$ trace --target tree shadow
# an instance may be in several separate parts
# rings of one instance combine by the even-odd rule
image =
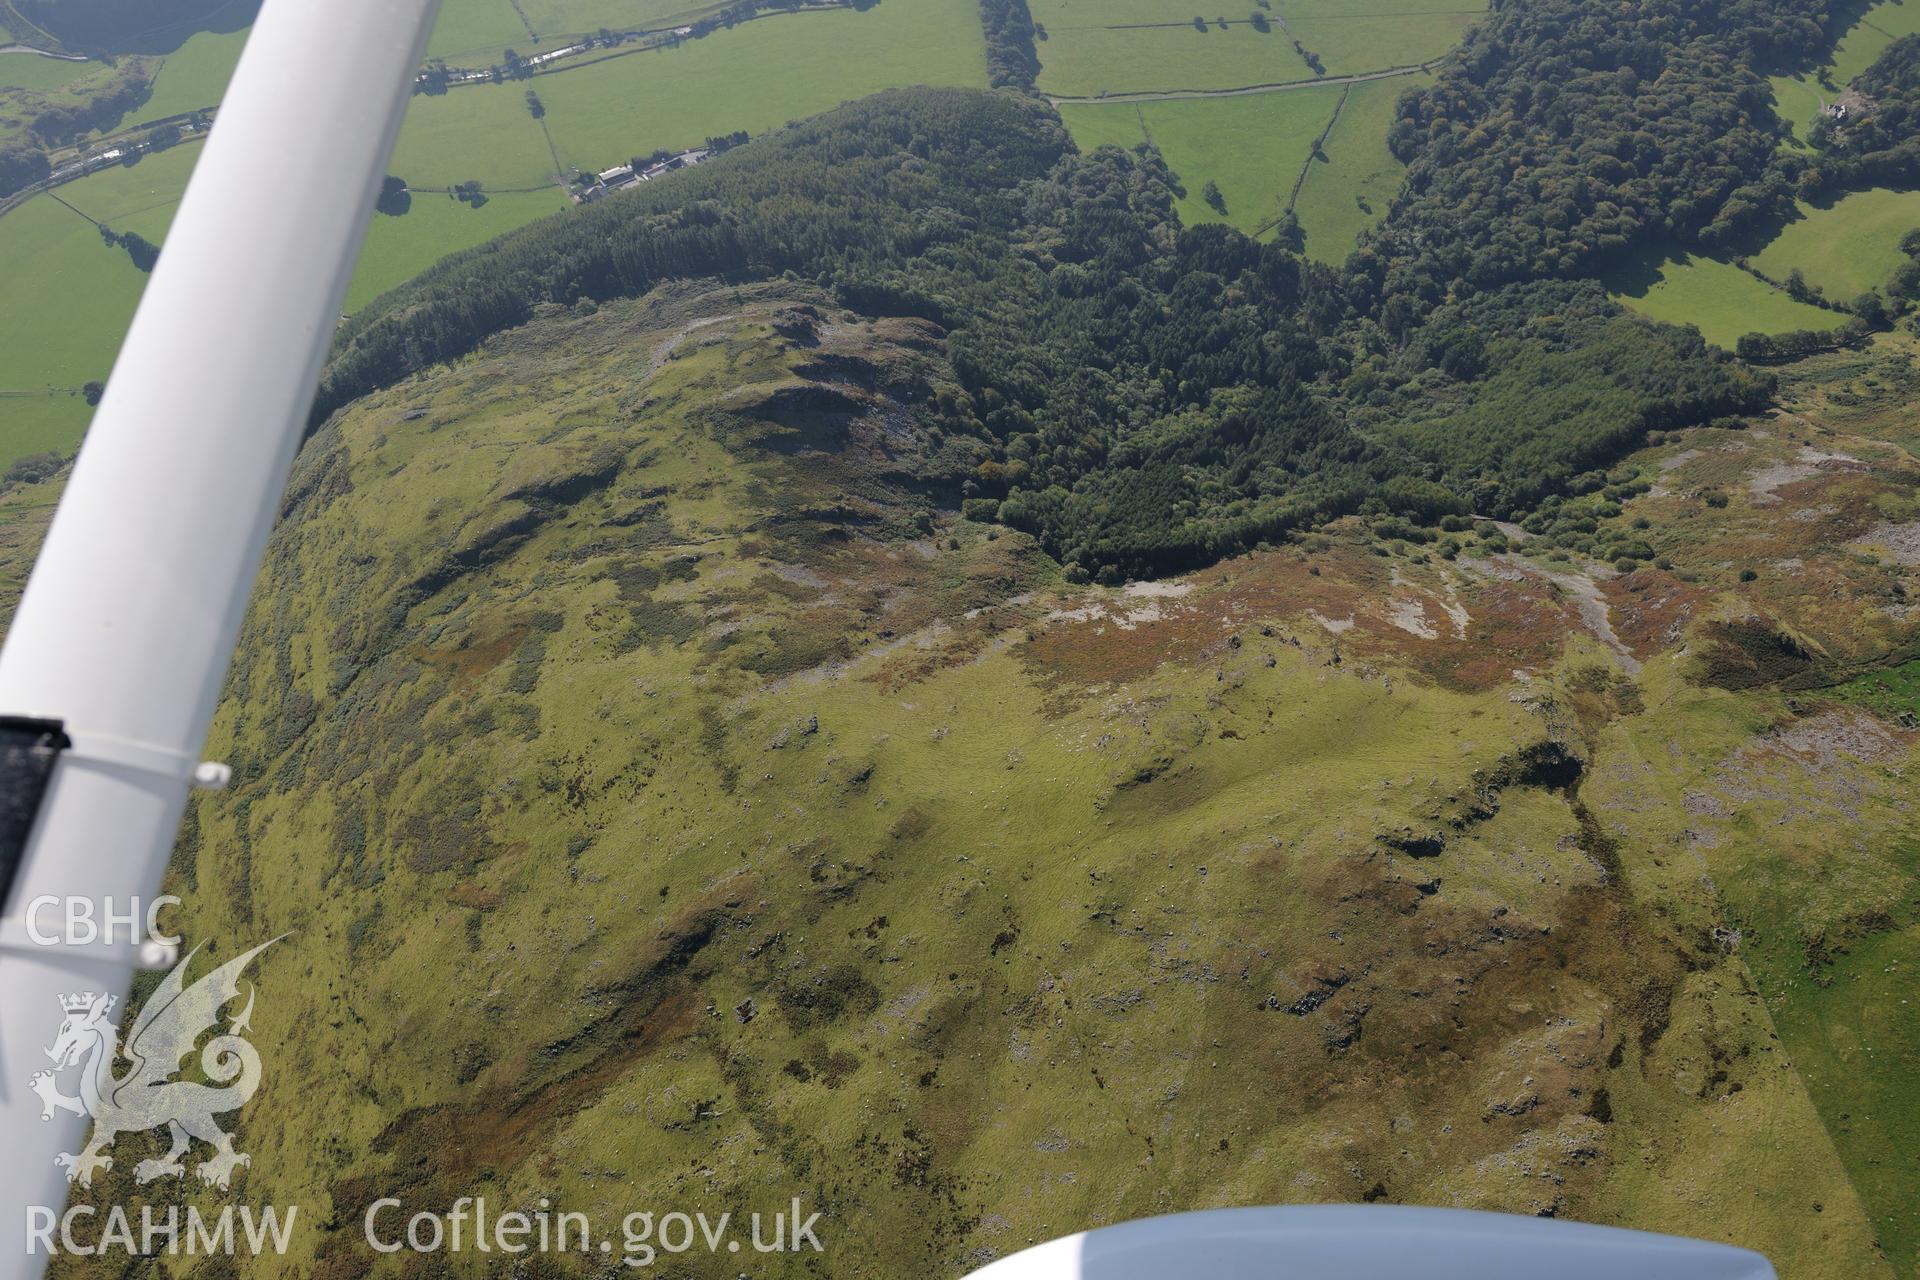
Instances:
[[[380,192],[376,199],[376,211],[384,215],[396,217],[405,215],[412,208],[412,194],[403,178],[389,174],[383,180]]]
[[[1739,234],[1711,247],[1668,240],[1618,254],[1603,261],[1596,273],[1610,291],[1634,298],[1643,297],[1663,276],[1668,265],[1685,266],[1697,258],[1732,263],[1758,255],[1789,226],[1806,218],[1797,200],[1750,221]],[[1804,202],[1811,208],[1828,209],[1848,192],[1831,192]]]
[[[1644,298],[1662,279],[1669,265],[1686,265],[1695,256],[1693,252],[1677,244],[1667,243],[1633,254],[1622,254],[1604,265],[1597,275],[1609,292],[1632,298]]]
[[[1718,249],[1714,256],[1733,258],[1749,256],[1761,252],[1789,226],[1806,218],[1800,207],[1801,201],[1796,199],[1755,218],[1739,233]],[[1806,203],[1815,209],[1828,207],[1846,192],[1824,192]]]

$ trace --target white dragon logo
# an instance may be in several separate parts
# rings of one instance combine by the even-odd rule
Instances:
[[[195,1138],[215,1149],[195,1167],[200,1181],[226,1191],[237,1167],[249,1165],[251,1157],[234,1149],[232,1137],[217,1125],[213,1116],[236,1110],[250,1099],[262,1078],[259,1054],[242,1035],[249,1028],[254,992],[249,982],[246,1008],[200,1050],[199,1064],[212,1085],[174,1078],[202,1035],[219,1024],[221,1008],[238,996],[241,971],[276,938],[224,964],[189,987],[184,978],[198,946],[178,963],[144,1004],[118,1054],[131,1064],[123,1074],[115,1076],[117,1026],[108,1018],[116,1002],[114,996],[89,992],[61,997],[66,1016],[53,1045],[46,1051],[56,1069],[35,1073],[30,1085],[43,1102],[42,1120],[51,1120],[56,1109],[93,1117],[92,1136],[80,1154],[62,1153],[55,1158],[71,1182],[87,1188],[95,1171],[113,1167],[106,1150],[119,1134],[167,1127],[172,1146],[163,1158],[142,1160],[135,1168],[136,1184],[185,1174],[181,1160]],[[57,1088],[56,1073],[80,1066],[79,1096],[66,1096]]]

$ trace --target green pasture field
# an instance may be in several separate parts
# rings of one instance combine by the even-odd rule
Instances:
[[[91,412],[76,393],[87,380],[105,378],[145,281],[122,250],[104,244],[94,226],[43,194],[8,214],[0,242],[0,391],[43,393],[37,398],[0,397],[0,468],[21,456],[50,449],[71,450]]]
[[[526,56],[554,46],[558,37],[590,33],[604,26],[629,27],[661,25],[673,19],[692,16],[713,7],[695,0],[530,0],[522,6],[541,39],[535,41],[509,0],[445,0],[429,44],[429,54],[459,64],[492,65],[511,47]],[[127,122],[133,125],[218,104],[250,32],[243,30],[231,33],[201,32],[166,57],[151,97]],[[38,62],[53,67],[85,66],[23,56],[0,58],[0,83],[12,84],[12,62]]]
[[[547,107],[547,123],[564,162],[589,170],[602,169],[657,148],[693,146],[710,135],[744,129],[755,135],[884,88],[917,84],[985,86],[984,43],[974,0],[889,0],[864,13],[848,9],[797,13],[756,20],[678,47],[642,52],[535,79],[533,85]]]
[[[1111,5],[1085,0],[1033,0],[1030,11],[1047,36],[1037,46],[1042,66],[1039,88],[1061,96],[1231,88],[1312,78],[1315,72],[1293,47],[1294,41],[1319,58],[1327,76],[1351,75],[1417,64],[1443,55],[1486,10],[1467,0],[1281,0],[1269,7],[1223,15],[1205,11],[1206,31],[1193,27],[1194,13],[1162,0],[1124,0]],[[1271,27],[1262,33],[1249,19],[1257,11]]]
[[[1330,87],[1219,99],[1166,101],[1142,104],[1148,128],[1171,168],[1181,175],[1187,192],[1178,205],[1184,221],[1216,217],[1200,194],[1208,177],[1218,183],[1228,206],[1227,222],[1251,233],[1278,217],[1314,142],[1330,119],[1341,90]]]
[[[1695,325],[1708,340],[1730,349],[1739,338],[1749,332],[1777,333],[1803,329],[1824,330],[1836,327],[1845,317],[1812,305],[1800,303],[1731,264],[1710,258],[1679,253],[1651,265],[1647,273],[1628,279],[1623,274],[1607,282],[1615,299],[1635,311],[1659,321]]]
[[[1828,96],[1813,76],[1796,76],[1770,76],[1776,113],[1792,127],[1796,144],[1804,141],[1806,132],[1815,121]]]
[[[1085,153],[1105,144],[1130,150],[1146,141],[1141,104],[1121,103],[1103,104],[1068,103],[1059,105],[1058,110],[1077,146]]]
[[[1817,119],[1821,108],[1868,68],[1896,38],[1920,33],[1920,3],[1915,0],[1882,0],[1857,18],[1837,42],[1832,55],[1824,66],[1800,75],[1771,77],[1776,111],[1793,126],[1797,137],[1804,138],[1808,129]]]
[[[200,154],[201,143],[189,142],[146,157],[134,166],[116,166],[57,188],[58,196],[96,221],[107,223],[117,231],[135,231],[157,244],[166,232]],[[0,220],[0,234],[8,224]]]
[[[539,122],[532,118],[524,95],[531,86],[549,103],[549,125],[555,125],[547,80],[466,86],[441,95],[418,95],[412,99],[389,170],[415,186],[451,186],[477,180],[490,189],[508,190],[552,186],[559,178]],[[606,101],[599,109],[617,112],[619,104]]]
[[[1165,0],[1029,0],[1029,10],[1034,20],[1047,28],[1050,37],[1062,30],[1078,30],[1110,26],[1146,26],[1154,24],[1190,22],[1195,12],[1183,10]],[[1244,21],[1249,15],[1236,9],[1228,19]],[[1217,14],[1205,14],[1210,23]]]
[[[57,193],[73,210],[46,194],[35,198],[0,220],[0,391],[77,388],[89,380],[106,377],[146,280],[122,249],[105,244],[88,217],[161,243],[199,148],[190,144],[154,156],[131,168],[114,168],[62,187]],[[80,402],[32,409],[9,399],[0,408],[0,460],[51,447],[71,448],[77,432],[55,441],[41,438],[49,432],[64,434],[84,423],[88,412]]]
[[[0,89],[23,89],[44,92],[56,89],[98,69],[96,64],[70,61],[31,54],[0,54]]]
[[[525,24],[520,20],[510,0],[444,0],[428,45],[428,55],[459,64],[465,60],[491,65],[505,48],[513,48],[526,55],[536,51]]]
[[[1049,37],[1036,45],[1042,68],[1037,84],[1042,91],[1057,95],[1090,97],[1111,93],[1233,88],[1312,79],[1313,74],[1276,22],[1262,33],[1240,15],[1223,29],[1209,17],[1204,32],[1193,27],[1191,14],[1171,19],[1177,25],[1116,28],[1105,25],[1116,19],[1075,0],[1049,0],[1033,6],[1035,18],[1046,25]],[[1055,11],[1057,18],[1041,19],[1041,10]]]
[[[1149,135],[1186,190],[1177,207],[1184,224],[1224,221],[1251,234],[1276,219],[1316,137],[1325,126],[1341,91],[1336,86],[1234,97],[1106,104],[1065,104],[1059,109],[1078,145],[1086,148],[1108,142],[1131,147]],[[1207,180],[1218,182],[1228,210],[1224,219],[1202,199],[1202,190]]]
[[[28,394],[0,393],[0,470],[20,458],[42,452],[71,453],[84,433],[93,411],[77,390],[61,390]]]
[[[1446,54],[1485,13],[1485,4],[1475,6],[1471,0],[1295,0],[1280,0],[1278,10],[1293,38],[1298,39],[1307,50],[1319,56],[1328,75],[1359,74],[1394,66],[1421,64]]]
[[[1313,162],[1295,203],[1295,212],[1306,238],[1306,254],[1324,262],[1341,262],[1356,247],[1360,234],[1379,223],[1402,180],[1405,167],[1388,149],[1385,139],[1402,93],[1432,81],[1427,74],[1354,84],[1324,149],[1326,159]]]
[[[492,195],[479,210],[436,193],[415,193],[409,212],[399,216],[375,215],[344,305],[349,313],[409,279],[443,257],[483,243],[537,218],[570,207],[567,198],[560,190]]]
[[[87,220],[42,195],[0,221],[0,469],[19,456],[48,449],[71,450],[91,413],[82,400],[65,392],[107,375],[146,281],[122,250],[105,245]],[[448,255],[568,206],[560,190],[492,196],[478,211],[436,193],[419,193],[405,216],[376,216],[348,295],[348,310],[355,309]],[[109,170],[60,189],[60,197],[93,218],[160,244],[168,229],[199,147],[188,145],[151,158],[132,168]],[[5,392],[58,392],[24,399]]]
[[[1187,191],[1177,207],[1185,224],[1222,220],[1250,234],[1262,230],[1278,217],[1316,137],[1326,126],[1344,85],[1229,97],[1124,103],[1065,103],[1058,109],[1082,150],[1109,143],[1131,149],[1150,136]],[[1361,232],[1380,221],[1405,169],[1387,150],[1384,137],[1401,93],[1430,79],[1421,75],[1355,84],[1325,147],[1326,160],[1313,162],[1295,209],[1307,238],[1307,253],[1323,261],[1340,262],[1353,249]],[[1224,220],[1200,195],[1208,178],[1218,183],[1228,206]]]
[[[224,94],[248,37],[248,29],[230,33],[198,32],[173,53],[166,55],[149,100],[129,117],[127,124],[137,124],[217,106]]]
[[[1274,13],[1290,26],[1297,22],[1347,18],[1373,20],[1458,15],[1467,13],[1482,14],[1488,9],[1484,0],[1277,0]]]
[[[1824,208],[1801,204],[1802,219],[1788,225],[1752,262],[1769,276],[1782,280],[1796,267],[1831,300],[1843,303],[1884,284],[1906,259],[1897,246],[1903,235],[1920,227],[1920,192],[1899,192],[1880,188],[1849,194]]]

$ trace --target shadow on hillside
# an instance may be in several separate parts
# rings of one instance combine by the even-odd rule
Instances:
[[[199,33],[230,34],[251,27],[263,0],[181,0],[172,4],[161,0],[94,0],[90,3],[68,5],[68,13],[57,9],[42,17],[40,25],[73,49],[89,53],[161,55],[171,54]]]

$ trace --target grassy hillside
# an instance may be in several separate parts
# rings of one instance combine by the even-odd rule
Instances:
[[[1769,1252],[1788,1279],[1903,1275],[1913,1259],[1911,1152],[1891,1130],[1917,1051],[1865,975],[1915,962],[1913,831],[1898,782],[1920,739],[1859,702],[1739,685],[1737,619],[1759,617],[1846,663],[1908,642],[1889,601],[1912,570],[1846,545],[1920,516],[1919,469],[1895,449],[1795,426],[1679,433],[1631,460],[1605,528],[1654,539],[1663,564],[1616,576],[1565,550],[1585,535],[1465,533],[1425,545],[1358,522],[1152,588],[1072,588],[1024,536],[930,510],[918,491],[942,444],[922,409],[952,377],[937,327],[842,312],[804,289],[690,285],[631,302],[551,311],[465,361],[372,396],[318,435],[303,454],[214,736],[237,785],[200,801],[171,884],[187,898],[188,932],[232,945],[293,930],[262,966],[257,1031],[271,1069],[243,1130],[248,1195],[306,1205],[294,1263],[330,1276],[405,1273],[361,1245],[357,1214],[377,1194],[436,1204],[474,1192],[616,1216],[639,1203],[750,1211],[796,1193],[819,1207],[834,1275],[940,1274],[1091,1223],[1199,1204],[1380,1199],[1540,1212],[1725,1238]],[[1,530],[31,527],[39,487],[0,496]],[[733,1275],[735,1265],[690,1256],[687,1275]],[[144,1201],[114,1174],[99,1193]],[[1731,565],[1779,564],[1744,584]]]

